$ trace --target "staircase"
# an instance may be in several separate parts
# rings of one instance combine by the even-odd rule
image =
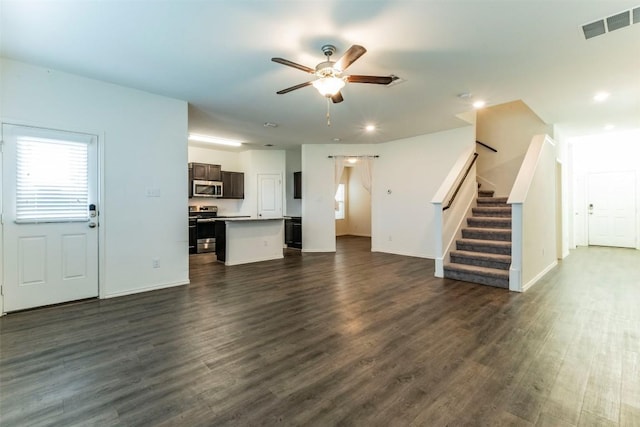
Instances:
[[[450,252],[450,262],[444,265],[444,277],[464,281],[509,289],[509,270],[511,262],[511,206],[506,204],[507,197],[494,197],[493,191],[478,191],[477,207],[472,208],[472,217],[468,218],[466,227],[462,229],[462,238],[456,241],[456,250]]]

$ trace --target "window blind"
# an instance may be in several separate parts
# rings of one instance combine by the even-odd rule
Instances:
[[[17,165],[16,196],[16,222],[63,222],[88,220],[88,199],[89,195],[88,170],[88,143],[28,137],[18,137],[16,147]]]

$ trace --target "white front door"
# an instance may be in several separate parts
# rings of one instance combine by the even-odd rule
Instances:
[[[93,135],[14,125],[2,124],[3,146],[2,171],[3,273],[4,312],[12,311],[98,296],[98,233],[97,200],[98,196],[97,151],[97,137]]]
[[[282,217],[282,180],[280,174],[258,174],[258,216],[265,218],[273,218]]]
[[[607,172],[605,173],[593,173],[588,175],[588,194],[587,198],[588,210],[588,229],[589,245],[624,247],[636,248],[636,226],[635,211],[636,205],[635,172]]]

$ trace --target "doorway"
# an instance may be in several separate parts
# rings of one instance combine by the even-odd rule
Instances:
[[[637,236],[635,211],[636,205],[635,172],[608,172],[592,173],[588,175],[587,207],[588,219],[588,245],[635,248]]]
[[[98,139],[95,135],[17,125],[2,124],[2,134],[4,143],[2,160],[3,278],[4,312],[19,310],[98,296]]]
[[[363,186],[361,177],[355,167],[348,165],[343,170],[342,174],[336,195],[335,213],[336,217],[336,237],[347,236],[371,237],[371,198],[370,194]]]
[[[265,218],[277,218],[282,217],[282,178],[280,173],[261,173],[257,175],[258,179],[258,217]]]

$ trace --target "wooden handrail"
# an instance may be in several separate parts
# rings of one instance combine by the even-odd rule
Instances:
[[[494,148],[480,141],[477,141],[476,139],[476,143],[492,151],[497,153],[498,151]]]
[[[478,153],[474,153],[474,155],[473,159],[466,170],[464,174],[447,205],[442,208],[443,212],[444,211],[450,208],[461,187],[469,173],[476,160],[478,156]]]

